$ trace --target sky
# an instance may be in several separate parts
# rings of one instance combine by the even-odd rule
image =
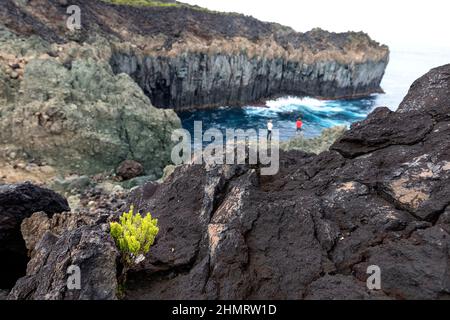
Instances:
[[[424,48],[428,47],[439,48],[450,48],[450,0],[378,0],[374,1],[352,0],[219,0],[181,0],[181,2],[198,5],[212,10],[243,13],[264,21],[277,22],[291,27],[298,31],[304,32],[316,27],[335,32],[356,31],[363,31],[369,34],[374,40],[398,49],[405,48]]]

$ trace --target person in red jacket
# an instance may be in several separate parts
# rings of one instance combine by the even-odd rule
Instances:
[[[303,123],[301,119],[299,117],[296,122],[296,126],[297,132],[301,132],[302,130]]]

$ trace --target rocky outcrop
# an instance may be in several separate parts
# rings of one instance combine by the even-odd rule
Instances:
[[[20,227],[23,220],[30,216],[35,212],[42,211],[51,216],[55,213],[70,211],[67,201],[62,197],[52,191],[26,183],[15,185],[0,185],[0,256],[2,259],[0,266],[0,288],[8,288],[12,287],[17,279],[25,274],[25,269],[28,261],[27,252],[24,241],[21,234]]]
[[[281,148],[286,151],[291,150],[300,150],[308,153],[312,153],[319,154],[325,151],[328,151],[333,144],[337,140],[347,131],[347,127],[343,126],[336,126],[330,128],[324,129],[320,135],[316,137],[312,138],[305,138],[302,133],[285,142],[280,145]]]
[[[69,4],[80,6],[83,16],[82,29],[76,32],[65,30],[57,23],[65,13],[66,7],[55,0],[29,2],[25,7],[12,0],[7,0],[0,13],[4,25],[21,34],[37,34],[50,42],[64,43],[70,40],[93,43],[100,37],[108,38],[112,52],[109,61],[115,73],[127,73],[137,82],[154,104],[159,107],[176,109],[222,105],[239,105],[282,94],[305,95],[327,98],[354,97],[367,95],[381,91],[380,83],[389,59],[389,49],[370,39],[366,34],[352,32],[337,34],[317,29],[304,33],[299,33],[287,27],[259,21],[251,17],[235,14],[217,13],[186,5],[133,7],[112,5],[98,0],[88,1],[74,0]]]
[[[327,151],[317,155],[296,151],[281,152],[279,173],[275,176],[260,176],[258,166],[232,165],[209,167],[198,165],[177,166],[162,184],[151,183],[132,192],[128,201],[142,212],[151,212],[159,221],[160,232],[146,260],[130,273],[126,293],[126,299],[448,299],[450,295],[449,269],[450,247],[450,191],[448,184],[450,177],[450,121],[447,102],[450,90],[450,64],[433,70],[415,83],[398,112],[391,112],[383,108],[374,111],[367,120],[356,124]],[[111,214],[96,214],[92,217],[76,215],[56,215],[50,219],[45,214],[37,213],[23,223],[22,231],[32,255],[26,277],[19,280],[9,295],[9,299],[116,299],[116,252],[108,235],[107,221],[112,218]],[[68,292],[65,286],[67,267],[71,264],[79,265],[93,282],[84,283],[81,293]],[[381,271],[381,290],[369,290],[366,285],[368,266],[378,266]],[[414,126],[419,113],[429,121],[430,130],[410,130],[408,126]],[[421,99],[420,92],[427,92],[428,86],[433,95],[433,100]],[[384,119],[384,131],[378,124]]]
[[[244,46],[241,52],[227,52],[209,53],[213,49],[209,47],[203,52],[185,53],[167,57],[144,55],[138,52],[117,50],[112,57],[111,63],[116,72],[123,72],[132,76],[156,105],[160,107],[172,107],[176,109],[210,106],[241,105],[280,95],[312,96],[325,99],[352,98],[382,91],[380,85],[388,60],[387,52],[378,60],[372,59],[350,62],[351,58],[346,62],[319,58],[315,61],[307,62],[309,58],[289,57],[290,53],[279,47],[280,55],[268,56],[263,51],[249,57]],[[230,45],[237,48],[244,45],[238,40]],[[258,48],[264,48],[265,44],[259,43]],[[313,37],[322,38],[320,32]],[[357,35],[367,41],[363,35]]]
[[[316,29],[306,33],[298,33],[289,28],[236,14],[215,13],[176,3],[172,7],[148,6],[144,8],[114,5],[99,0],[89,1],[74,0],[69,4],[80,6],[82,13],[82,30],[70,31],[60,23],[66,12],[68,4],[55,0],[18,1],[6,0],[0,8],[0,159],[8,159],[11,154],[20,155],[28,162],[48,165],[64,174],[93,175],[102,172],[113,172],[124,160],[137,161],[143,165],[146,176],[158,178],[169,163],[172,144],[170,137],[173,130],[182,126],[174,111],[154,108],[152,104],[159,107],[179,109],[217,105],[238,105],[280,94],[308,95],[333,98],[358,96],[380,91],[380,84],[388,59],[388,48],[380,45],[362,33],[335,34]]]
[[[0,139],[3,146],[14,145],[17,154],[25,153],[29,159],[47,163],[64,172],[75,172],[81,174],[95,174],[101,172],[115,170],[119,164],[125,160],[139,161],[149,175],[162,175],[163,169],[169,162],[171,146],[170,136],[173,130],[181,126],[180,121],[173,111],[154,108],[149,100],[131,78],[125,74],[115,75],[107,61],[101,58],[109,50],[108,46],[82,46],[75,44],[64,46],[53,46],[42,40],[22,38],[4,29],[5,34],[0,40],[6,45],[0,49],[0,62],[4,59],[6,68],[10,68],[6,62],[19,56],[23,64],[20,78],[14,79],[5,75],[4,88],[9,94],[1,95],[7,99],[0,106]],[[34,40],[40,44],[40,49],[30,49]],[[10,43],[24,42],[23,48],[16,48]]]
[[[27,276],[20,278],[9,295],[8,299],[57,300],[109,300],[116,299],[117,290],[116,261],[118,257],[118,253],[113,241],[108,234],[97,225],[92,227],[86,225],[73,230],[65,231],[60,237],[47,231],[34,249],[34,254],[27,268]],[[68,274],[70,266],[77,266],[80,271],[81,286],[79,290],[71,290],[68,286]]]
[[[397,113],[379,108],[366,120],[356,124],[328,151],[316,156],[297,151],[281,153],[280,173],[272,177],[259,176],[257,168],[241,166],[220,166],[208,169],[198,165],[180,167],[157,189],[137,191],[130,201],[143,211],[150,211],[159,220],[160,234],[145,263],[131,275],[127,293],[129,299],[446,299],[450,297],[449,267],[450,251],[449,217],[450,193],[450,121],[448,105],[450,89],[450,64],[433,70],[415,83]],[[371,291],[366,288],[367,270],[372,264],[381,268],[381,291]],[[422,126],[417,125],[420,114]]]
[[[29,261],[26,269],[11,291],[8,299],[26,299],[91,300],[116,299],[117,289],[116,272],[118,257],[118,253],[113,241],[109,235],[109,224],[111,220],[116,218],[116,214],[123,212],[126,199],[126,194],[122,192],[101,192],[94,187],[85,191],[78,200],[78,205],[72,208],[71,212],[58,213],[51,215],[44,212],[37,212],[22,221],[20,228],[24,244],[24,253],[28,251]],[[70,275],[69,269],[72,265],[80,269],[81,290],[72,290],[67,287]]]

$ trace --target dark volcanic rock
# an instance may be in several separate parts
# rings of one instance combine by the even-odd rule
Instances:
[[[139,162],[131,160],[126,160],[120,164],[116,171],[117,175],[122,178],[122,179],[127,180],[137,177],[143,174],[144,172],[144,167]]]
[[[448,108],[448,96],[450,93],[450,64],[434,69],[413,83],[409,92],[399,107],[398,112],[402,113],[414,111],[425,111],[434,115],[438,115],[440,109],[444,108]],[[442,114],[448,117],[449,112]]]
[[[9,292],[5,290],[0,290],[0,301],[2,300],[6,300]]]
[[[31,260],[29,261],[25,276],[19,279],[11,292],[10,299],[116,299],[117,286],[116,273],[118,253],[113,241],[109,234],[109,222],[116,217],[115,213],[122,213],[126,195],[121,192],[115,192],[111,194],[103,194],[95,190],[91,190],[82,196],[79,208],[72,212],[60,213],[48,215],[44,212],[36,212],[30,217],[23,220],[21,227],[22,235]],[[69,274],[67,274],[68,268],[73,265],[79,266],[81,275],[81,290],[68,290],[67,285]],[[89,204],[94,201],[94,205]]]
[[[391,145],[412,145],[422,140],[433,128],[433,120],[431,116],[421,112],[417,112],[405,114],[391,111],[384,106],[383,108],[378,108],[368,116],[366,120],[354,124],[349,132],[334,145],[331,149],[339,152],[346,157],[354,157],[372,152],[373,151],[384,148]],[[408,126],[403,125],[404,121],[408,121]],[[377,131],[377,135],[372,134]]]
[[[418,81],[401,105],[416,105],[413,109],[394,112],[379,108],[365,121],[355,125],[328,151],[316,156],[299,151],[280,152],[280,172],[275,176],[260,176],[258,166],[229,165],[208,167],[200,165],[179,166],[161,185],[149,184],[133,192],[129,202],[141,212],[151,212],[159,221],[160,232],[145,261],[130,272],[126,293],[127,299],[450,299],[449,265],[450,251],[450,117],[448,105],[442,102],[450,97],[445,75],[450,69],[450,65],[435,69]],[[33,258],[28,265],[27,276],[19,280],[9,295],[9,299],[115,299],[117,252],[107,232],[108,217],[91,219],[56,215],[50,220],[45,214],[37,213],[23,223],[22,229]],[[82,273],[82,290],[74,292],[66,290],[67,268],[72,264],[80,266]],[[376,265],[381,269],[381,291],[370,291],[366,285],[368,267]],[[431,108],[428,101],[421,102],[413,91],[426,92],[426,85],[436,86],[436,81],[427,81],[430,77],[443,82],[432,89],[436,104]],[[418,116],[421,112],[427,122],[423,131],[418,124]]]
[[[17,279],[25,274],[25,270],[27,261],[27,251],[20,230],[20,226],[23,220],[38,211],[42,211],[50,215],[61,212],[69,211],[70,209],[66,200],[61,196],[52,191],[27,183],[16,185],[0,185],[0,256],[2,259],[0,266],[0,288],[5,288],[12,287]]]
[[[376,291],[370,292],[367,291],[366,284],[362,282],[355,281],[354,277],[350,276],[338,275],[333,276],[327,275],[312,283],[309,287],[309,292],[304,299],[311,300],[340,300],[344,299],[351,300],[382,299],[386,298],[383,294]]]
[[[160,234],[145,263],[131,274],[127,293],[129,299],[427,299],[450,299],[449,266],[450,253],[449,216],[450,192],[450,119],[449,105],[450,65],[433,70],[415,83],[398,113],[379,108],[366,120],[353,126],[331,150],[316,156],[297,151],[281,152],[280,172],[274,177],[259,176],[257,169],[244,166],[220,166],[207,169],[197,165],[179,167],[165,183],[133,202],[143,212],[150,211],[160,222]],[[381,267],[381,291],[371,291],[366,288],[367,268],[372,265]],[[434,99],[430,102],[426,95],[429,85]]]
[[[19,279],[9,295],[9,299],[58,300],[95,300],[116,299],[117,288],[116,261],[118,257],[118,253],[114,243],[107,232],[96,226],[85,226],[65,232],[59,237],[49,231],[45,233],[43,237],[35,248],[35,252],[27,268],[27,276]],[[67,286],[69,266],[78,266],[80,270],[81,290],[69,290]]]

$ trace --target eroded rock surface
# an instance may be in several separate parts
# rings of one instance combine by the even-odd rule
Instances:
[[[12,287],[17,279],[25,274],[25,270],[28,259],[25,244],[21,234],[20,227],[23,220],[29,217],[35,212],[42,211],[51,216],[55,213],[65,212],[70,210],[67,202],[64,198],[50,190],[49,190],[27,183],[15,185],[0,185],[0,256],[2,259],[0,266],[0,288],[8,288]]]
[[[450,299],[449,267],[450,247],[450,191],[448,187],[450,167],[450,114],[444,100],[449,98],[449,79],[441,75],[450,72],[450,64],[433,70],[415,83],[402,105],[407,105],[415,90],[425,92],[431,78],[435,97],[432,101],[415,100],[413,109],[396,112],[378,109],[366,120],[353,126],[329,151],[316,155],[295,151],[281,152],[280,171],[276,176],[260,176],[258,166],[227,165],[207,167],[200,165],[179,166],[161,184],[151,183],[132,192],[128,201],[142,212],[151,212],[159,221],[160,232],[146,259],[130,273],[126,293],[128,299]],[[9,295],[9,299],[116,299],[117,252],[108,233],[107,221],[115,217],[111,214],[87,216],[54,215],[53,219],[42,213],[37,213],[22,223],[22,231],[32,257],[25,277],[20,279]],[[79,265],[87,274],[83,290],[76,293],[66,291],[66,268],[72,264]],[[366,285],[368,266],[378,266],[381,271],[381,290],[371,292]],[[407,131],[421,112],[428,121],[427,130]],[[381,119],[385,120],[386,128],[380,129]]]
[[[34,254],[27,268],[27,276],[19,279],[9,295],[8,299],[57,300],[97,300],[116,299],[117,289],[116,261],[118,257],[118,253],[113,241],[106,231],[107,227],[91,226],[84,225],[78,228],[65,231],[59,236],[49,231],[45,232],[43,236],[34,249]],[[68,272],[70,266],[79,266],[81,282],[81,290],[69,290],[67,286],[68,282]]]
[[[384,108],[377,109],[365,121],[356,124],[328,151],[316,156],[297,151],[282,152],[280,174],[270,177],[259,176],[258,169],[241,166],[220,166],[208,169],[197,165],[179,167],[162,185],[150,191],[143,188],[129,200],[143,211],[150,211],[160,221],[160,234],[145,263],[131,275],[127,294],[129,299],[411,299],[446,299],[450,298],[449,265],[450,254],[449,215],[450,193],[450,76],[450,64],[433,70],[415,83],[398,112],[391,112]],[[374,264],[381,268],[381,291],[369,291],[366,286],[367,268]],[[427,99],[428,85],[432,91],[433,99]]]
[[[169,163],[171,146],[170,136],[173,129],[181,127],[179,119],[173,111],[156,109],[139,86],[128,76],[124,74],[115,75],[105,56],[110,50],[108,46],[100,43],[92,46],[73,44],[62,46],[48,43],[41,39],[28,38],[17,35],[3,28],[0,33],[0,69],[3,65],[2,57],[22,57],[24,64],[21,77],[17,79],[9,79],[4,85],[10,95],[6,94],[5,104],[0,104],[0,138],[2,146],[13,145],[31,159],[47,163],[64,172],[75,172],[81,174],[92,174],[115,170],[119,164],[125,160],[135,160],[141,163],[148,174],[161,175],[164,167]],[[16,48],[16,43],[22,43],[22,47]],[[31,46],[35,42],[41,45]]]

